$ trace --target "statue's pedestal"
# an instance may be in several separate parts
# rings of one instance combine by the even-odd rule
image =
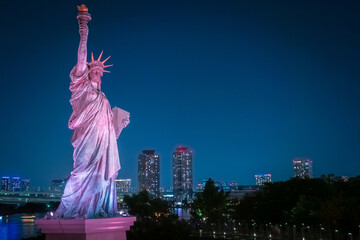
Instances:
[[[41,219],[35,220],[35,223],[42,233],[46,235],[46,240],[100,240],[126,240],[126,233],[134,223],[136,221],[136,217],[119,217],[115,218],[87,219]]]

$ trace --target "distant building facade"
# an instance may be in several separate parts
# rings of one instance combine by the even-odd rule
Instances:
[[[54,179],[51,181],[50,190],[52,192],[63,192],[65,187],[66,182],[64,181],[66,180],[60,179]]]
[[[225,191],[229,191],[230,189],[230,187],[225,183],[227,182],[220,180],[222,181],[215,181],[214,183],[215,187],[216,187],[220,190]]]
[[[203,183],[199,183],[198,185],[197,183],[196,190],[198,192],[203,191],[204,187]]]
[[[12,191],[17,192],[21,191],[21,181],[20,177],[12,177]]]
[[[271,174],[256,174],[255,177],[256,185],[259,186],[264,185],[264,183],[271,183]]]
[[[320,178],[326,181],[332,181],[330,182],[339,181],[346,182],[350,179],[349,178],[348,176],[337,176],[334,174],[328,174],[326,175],[324,174],[320,176]]]
[[[230,189],[233,190],[237,190],[239,186],[239,183],[236,181],[230,181],[229,184]]]
[[[341,176],[341,180],[345,182],[347,182],[349,179],[349,177],[347,176]]]
[[[143,150],[141,154],[138,157],[138,177],[139,189],[140,191],[147,190],[152,196],[156,197],[160,197],[160,160],[159,155],[155,153],[155,150]]]
[[[294,177],[305,178],[313,178],[313,171],[312,160],[311,160],[308,158],[296,158],[293,160],[294,176]]]
[[[192,200],[193,194],[193,156],[192,151],[185,147],[176,147],[176,151],[173,154],[172,158],[173,162],[173,190],[174,200],[178,202],[185,200]]]
[[[131,179],[117,179],[115,180],[116,184],[116,192],[119,193],[127,193],[131,192]]]
[[[24,192],[29,192],[30,190],[30,179],[22,179],[21,182],[21,191]]]
[[[10,181],[10,177],[2,177],[1,184],[1,191],[8,192],[9,192],[11,188]]]

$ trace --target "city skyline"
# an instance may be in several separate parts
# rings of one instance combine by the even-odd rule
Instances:
[[[193,194],[198,191],[202,191],[207,181],[211,179],[215,182],[215,186],[225,191],[230,191],[239,187],[254,187],[262,185],[266,182],[268,183],[272,183],[271,174],[255,174],[255,182],[251,184],[240,184],[236,181],[233,180],[226,182],[222,180],[216,179],[210,177],[202,180],[202,182],[193,184]],[[21,192],[45,192],[62,193],[64,189],[66,182],[68,178],[62,179],[52,179],[48,187],[42,188],[38,186],[30,186],[31,179],[22,179],[19,177],[21,180]],[[116,178],[116,184],[117,192],[130,194],[145,190],[149,191],[149,189],[142,189],[139,184],[137,187],[132,185],[132,179],[126,179]],[[1,192],[17,192],[12,187],[11,189],[12,184],[11,179],[8,177],[3,176],[1,180]],[[347,181],[351,178],[348,176],[337,176],[332,173],[327,174],[322,174],[318,179],[329,179],[332,181]],[[168,194],[169,192],[173,192],[174,184],[170,187],[165,187],[161,185],[159,187],[160,195],[164,193]],[[304,179],[309,177],[294,176],[289,179],[283,180],[286,181],[290,180],[293,178],[299,178]]]
[[[255,174],[255,182],[238,183],[235,178],[227,177],[231,180],[224,181],[223,178],[215,179],[211,176],[204,178],[200,181],[193,183],[193,179],[191,183],[193,191],[197,189],[199,184],[201,185],[210,178],[217,181],[222,182],[227,186],[231,186],[234,183],[244,186],[259,185],[263,185],[263,182],[267,182],[286,181],[294,177],[307,178],[314,178],[313,172],[313,161],[307,157],[295,157],[292,161],[292,175],[287,179],[279,179],[275,181],[272,181],[272,174]],[[160,163],[160,154],[154,152],[157,150],[142,150],[142,153],[138,156],[137,161],[138,161],[137,178],[131,179],[132,178],[122,179],[119,175],[117,178],[117,188],[120,181],[130,181],[129,187],[132,181],[137,183],[135,188],[131,187],[134,191],[136,187],[135,193],[137,191],[146,190],[153,194],[154,194],[153,190],[149,190],[148,187],[142,187],[138,179],[139,179],[140,175],[144,175],[146,173],[141,174],[140,164],[146,168],[149,164],[141,163],[141,156],[145,156],[144,160],[146,160],[150,155],[155,156],[157,168]],[[172,181],[169,185],[164,185],[156,181],[157,190],[156,196],[160,196],[160,189],[173,189],[174,185],[174,173],[175,169],[174,164],[175,159],[174,156],[178,153],[190,151],[191,153],[191,164],[192,166],[192,153],[187,146],[177,146],[176,151],[172,153],[172,165],[170,170],[173,176]],[[50,185],[44,184],[36,186],[31,186],[31,190],[37,191],[41,189],[41,191],[47,191],[46,189],[55,192],[59,192],[59,190],[53,190],[54,182],[61,182],[61,191],[62,191],[69,176],[67,176],[62,179],[58,177],[52,177],[51,180]],[[342,179],[346,181],[349,177],[345,175],[339,175],[337,176],[333,173],[323,173],[315,178],[321,178],[328,176],[338,179]],[[12,178],[21,179],[21,185],[23,180],[30,182],[30,179],[23,179],[17,176],[13,177],[3,176],[2,179],[9,178],[11,184],[10,189],[14,188]],[[151,171],[157,170],[155,174],[159,176],[155,178],[162,178],[159,169],[151,169]],[[193,175],[193,170],[191,166],[191,176]],[[145,180],[152,186],[151,181]],[[2,189],[3,187],[3,179],[2,181]],[[349,176],[354,178],[355,176]],[[28,190],[29,186],[27,186]]]
[[[92,14],[88,51],[98,56],[101,51],[110,56],[113,66],[110,74],[103,75],[102,88],[112,105],[130,111],[131,122],[118,141],[121,167],[118,178],[133,179],[132,185],[137,185],[137,155],[144,149],[155,149],[161,158],[161,186],[172,186],[172,153],[177,146],[188,146],[193,149],[194,165],[194,184],[210,177],[228,182],[234,180],[243,184],[252,184],[256,173],[272,173],[272,181],[287,180],[293,175],[292,158],[307,157],[314,161],[314,177],[330,173],[352,177],[360,174],[360,127],[360,86],[358,69],[360,64],[360,2],[333,3],[280,1],[276,2],[261,1],[253,2],[227,1],[157,1],[99,2],[90,0],[86,3]],[[0,176],[25,176],[31,180],[31,185],[47,187],[52,178],[65,178],[72,169],[73,148],[70,142],[72,131],[66,127],[71,113],[69,82],[69,72],[75,64],[79,37],[75,16],[77,12],[76,3],[62,2],[55,6],[48,1],[18,3],[7,1],[1,4],[0,26],[4,35],[0,40],[3,56],[0,60],[0,77],[4,90],[0,96],[4,116],[0,120],[0,131],[5,142],[0,145]]]
[[[191,186],[191,191],[190,195],[193,195],[193,191],[202,190],[209,178],[215,180],[215,185],[223,189],[225,186],[228,190],[234,187],[241,186],[252,186],[263,185],[265,182],[272,183],[272,176],[270,173],[264,174],[259,173],[254,175],[255,179],[255,183],[249,184],[239,184],[236,180],[231,180],[226,182],[221,179],[216,179],[211,177],[202,179],[202,181],[194,183],[192,177],[193,172],[192,165],[192,151],[187,147],[178,146],[172,156],[172,168],[173,178],[172,185],[167,187],[160,184],[159,183],[158,179],[161,179],[158,167],[160,160],[160,156],[153,150],[143,150],[141,154],[138,157],[138,178],[142,179],[136,187],[132,185],[132,179],[122,179],[118,177],[116,180],[116,187],[119,192],[135,192],[145,190],[149,191],[153,195],[159,196],[162,191],[167,192],[170,190],[175,193],[175,197],[189,196],[189,192],[183,188],[184,194],[174,191],[176,185],[181,188],[183,184]],[[51,179],[50,185],[42,189],[38,186],[30,186],[30,179],[23,179],[20,177],[16,177],[2,176],[1,183],[1,191],[15,191],[13,187],[13,179],[21,180],[20,191],[29,191],[29,189],[36,191],[47,191],[46,188],[52,192],[62,192],[69,177],[63,179],[55,178]],[[313,169],[312,167],[313,161],[305,157],[297,157],[292,160],[293,170],[293,176],[290,178],[314,178],[312,173]],[[326,173],[318,177],[323,178],[328,178],[334,180],[348,181],[349,177],[344,175],[338,176],[332,173]],[[185,178],[179,177],[184,174]],[[282,181],[286,181],[290,179],[280,180]],[[181,163],[185,160],[186,164]],[[183,197],[182,200],[183,200],[188,197]]]
[[[279,181],[286,181],[294,177],[298,177],[302,178],[306,177],[313,178],[320,178],[327,175],[335,175],[333,172],[329,173],[323,173],[318,176],[313,176],[313,161],[306,157],[295,157],[292,161],[292,172],[291,176],[287,179],[278,179],[273,182]],[[161,163],[160,162],[160,154],[154,152],[157,150],[142,150],[142,154],[139,155],[137,159],[138,163],[137,178],[131,179],[123,179],[119,176],[117,177],[117,181],[122,180],[129,180],[137,183],[137,190],[141,190],[142,188],[140,185],[138,180],[140,172],[139,168],[140,160],[140,156],[145,154],[151,154],[155,155],[157,160],[157,164]],[[52,189],[54,182],[58,181],[62,181],[62,188],[65,187],[65,184],[69,176],[67,176],[62,179],[57,176],[55,177],[53,176],[50,181],[50,186],[44,183],[35,186],[31,186],[33,190],[37,189],[41,189],[46,191],[47,188]],[[271,174],[255,174],[255,183],[251,183],[247,182],[238,184],[243,186],[254,185],[263,185],[257,182],[264,177],[270,176],[269,180],[264,180],[273,183]],[[179,151],[179,149],[187,150],[189,148],[187,147],[176,146],[176,152],[172,152],[172,165],[170,170],[174,175],[174,154]],[[172,189],[174,185],[174,177],[169,185],[164,185],[158,182],[159,193],[157,194],[158,196],[160,192],[160,188]],[[239,183],[234,178],[228,177],[226,181],[222,178],[216,179],[215,180],[223,182],[227,182],[230,187],[232,182]],[[200,181],[194,183],[192,189],[195,190],[197,185],[202,183],[206,180],[210,178],[214,179],[212,175],[204,178]],[[9,176],[4,176],[1,178],[7,178],[12,179],[17,178],[22,180],[30,181],[30,179],[23,179],[17,176],[15,177],[7,177]],[[348,178],[350,176],[340,174],[338,178]],[[159,170],[159,178],[162,179],[161,174]],[[13,188],[11,179],[11,184],[10,188]],[[310,163],[309,167],[305,164]],[[193,170],[191,170],[191,175],[193,174]],[[351,176],[350,177],[354,177],[359,175]],[[305,165],[307,166],[305,170]],[[192,149],[191,154],[192,156]]]

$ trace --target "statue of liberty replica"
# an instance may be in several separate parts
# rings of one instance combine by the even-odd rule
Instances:
[[[72,144],[74,148],[73,157],[74,163],[70,178],[68,179],[60,205],[55,213],[55,217],[64,219],[75,218],[88,218],[86,219],[116,217],[117,215],[117,204],[115,180],[120,167],[117,140],[121,132],[129,123],[129,113],[119,108],[115,108],[111,109],[110,105],[105,95],[101,90],[101,79],[104,72],[109,72],[103,69],[113,65],[105,65],[105,63],[110,57],[102,61],[102,51],[99,57],[95,61],[92,53],[91,56],[91,61],[87,63],[87,56],[88,22],[92,19],[86,6],[82,5],[78,7],[79,12],[77,17],[79,26],[80,40],[77,63],[72,70],[70,74],[70,90],[72,94],[70,101],[73,111],[68,123],[69,128],[73,130]]]

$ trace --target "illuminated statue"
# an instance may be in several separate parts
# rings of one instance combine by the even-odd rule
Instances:
[[[68,123],[69,128],[74,130],[72,140],[72,144],[74,148],[73,158],[74,160],[74,168],[67,182],[60,206],[55,213],[55,217],[62,218],[86,218],[115,217],[117,214],[117,206],[115,181],[120,165],[118,152],[117,141],[122,129],[126,127],[129,123],[129,113],[116,107],[112,110],[108,101],[105,95],[101,90],[101,78],[105,68],[113,65],[104,66],[109,57],[101,61],[102,52],[96,61],[91,54],[91,62],[87,63],[87,48],[88,28],[87,24],[91,17],[85,5],[82,5],[78,8],[79,12],[77,17],[79,25],[80,41],[78,52],[78,60],[76,65],[72,70],[70,74],[71,81],[70,88],[72,94],[70,102],[72,106],[73,111]]]

